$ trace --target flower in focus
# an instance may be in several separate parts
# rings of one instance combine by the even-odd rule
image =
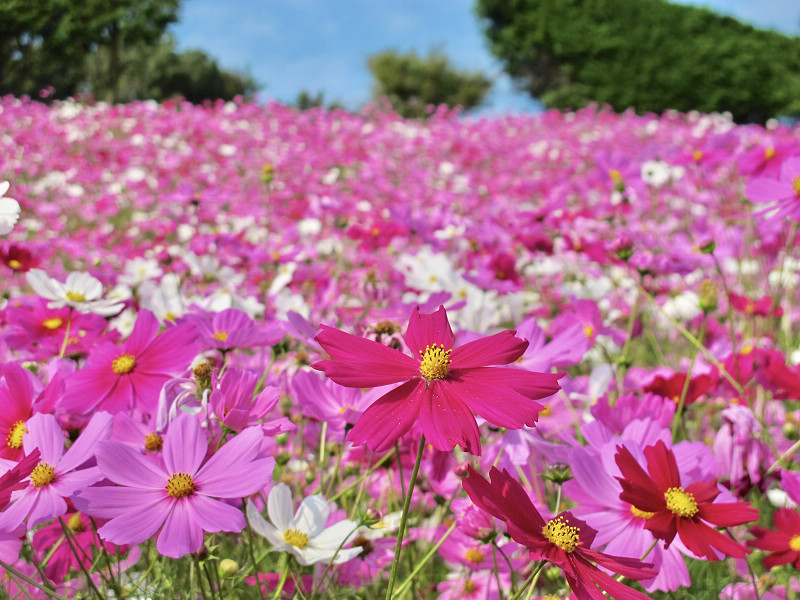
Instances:
[[[791,563],[795,569],[800,569],[800,514],[795,510],[787,508],[778,508],[773,515],[773,522],[777,530],[773,531],[762,527],[755,526],[750,529],[755,539],[746,541],[748,546],[773,553],[764,558],[764,566],[768,569],[777,566]]]
[[[239,532],[247,525],[240,510],[217,498],[238,500],[261,490],[272,476],[274,458],[257,458],[263,437],[260,427],[251,427],[232,438],[207,460],[208,441],[197,420],[188,414],[181,414],[170,426],[164,438],[163,463],[156,463],[129,445],[114,441],[100,442],[96,453],[98,465],[103,475],[117,485],[85,488],[74,499],[75,507],[90,515],[111,520],[97,530],[104,540],[118,544],[138,544],[152,537],[160,530],[157,540],[157,548],[160,553],[173,558],[179,558],[200,548],[203,542],[203,532]]]
[[[534,401],[555,394],[560,388],[558,380],[563,374],[534,373],[521,369],[488,366],[513,363],[525,352],[529,342],[515,337],[513,331],[506,331],[453,348],[455,337],[442,306],[433,314],[420,314],[418,306],[412,313],[404,339],[414,358],[373,341],[324,326],[316,339],[331,358],[312,365],[338,384],[350,387],[373,387],[404,382],[381,397],[365,411],[349,434],[348,440],[357,445],[365,444],[377,453],[387,450],[418,421],[429,443],[439,450],[448,451],[458,444],[466,451],[477,455],[481,453],[480,435],[473,412],[496,426],[516,429],[534,425],[543,406]]]
[[[14,226],[18,220],[21,208],[17,200],[10,198],[4,196],[11,185],[7,180],[0,182],[0,235],[5,235],[9,233],[13,230]]]
[[[112,299],[102,299],[103,290],[101,282],[87,273],[75,272],[70,273],[63,284],[57,280],[49,277],[45,272],[39,269],[31,269],[25,274],[28,283],[38,295],[50,301],[48,306],[53,309],[68,306],[81,312],[95,313],[104,316],[113,316],[120,312],[124,306],[122,302]]]
[[[67,377],[68,395],[59,406],[83,414],[98,408],[115,414],[135,407],[147,413],[154,413],[161,389],[166,382],[187,368],[197,352],[194,328],[190,325],[172,326],[159,335],[159,323],[151,311],[141,310],[132,333],[120,346],[112,343],[105,343],[95,348],[89,357],[87,366]]]
[[[19,463],[4,473],[0,477],[0,510],[4,509],[9,503],[13,492],[23,489],[28,485],[23,480],[28,477],[39,462],[40,458],[40,450],[34,449],[31,453],[23,457]]]
[[[696,481],[683,488],[674,452],[667,448],[663,441],[659,441],[654,445],[646,447],[643,452],[647,460],[647,472],[642,468],[627,448],[623,446],[617,446],[616,462],[622,474],[618,479],[623,489],[619,499],[629,503],[647,517],[644,526],[656,537],[665,541],[667,548],[677,534],[688,549],[698,556],[703,556],[711,561],[720,560],[718,552],[737,558],[743,558],[747,552],[745,547],[710,526],[727,527],[744,524],[758,519],[758,511],[744,502],[731,502],[713,503],[720,493],[716,481]]]
[[[594,563],[633,580],[650,579],[658,573],[651,566],[636,559],[609,555],[590,549],[597,532],[569,512],[564,512],[546,521],[536,508],[519,482],[513,479],[506,470],[501,471],[493,466],[490,472],[490,481],[485,480],[470,464],[467,477],[461,483],[472,501],[483,510],[504,521],[511,538],[527,547],[532,561],[546,560],[562,569],[569,585],[577,597],[582,599],[603,600],[607,597],[647,600],[647,596],[621,583],[597,568]]]
[[[350,560],[362,551],[362,547],[345,548],[341,547],[357,529],[358,523],[346,519],[325,527],[331,510],[328,504],[320,494],[306,497],[294,513],[290,489],[284,483],[279,483],[270,492],[267,503],[267,510],[271,523],[266,521],[253,503],[248,501],[246,513],[248,520],[253,530],[271,543],[275,550],[291,552],[301,565],[310,565],[318,562],[333,560],[334,565]]]

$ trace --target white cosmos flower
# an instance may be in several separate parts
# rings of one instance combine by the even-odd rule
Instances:
[[[104,316],[112,316],[117,314],[123,309],[124,304],[116,299],[102,299],[103,288],[101,282],[87,273],[79,272],[73,272],[68,275],[65,284],[49,277],[45,272],[39,269],[32,269],[26,273],[26,280],[38,295],[51,301],[48,305],[51,308],[59,308],[68,306],[82,312],[92,313]]]
[[[10,198],[4,197],[10,186],[9,181],[2,181],[0,184],[0,235],[5,235],[11,232],[19,217],[21,208],[17,200]]]
[[[333,559],[334,565],[350,560],[361,552],[362,547],[348,548],[341,548],[348,538],[356,532],[359,523],[345,519],[329,527],[325,527],[330,511],[329,505],[321,495],[315,495],[305,498],[295,513],[289,488],[284,483],[279,483],[270,492],[267,503],[267,510],[271,523],[266,521],[252,502],[248,502],[246,510],[249,524],[255,532],[264,537],[273,545],[275,550],[291,552],[302,566]]]

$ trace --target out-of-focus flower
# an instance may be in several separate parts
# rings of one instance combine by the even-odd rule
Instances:
[[[342,547],[351,536],[355,534],[358,523],[346,519],[326,527],[331,508],[321,495],[305,497],[295,513],[290,490],[285,484],[279,483],[270,492],[267,503],[267,510],[271,523],[266,521],[253,503],[248,501],[246,512],[250,525],[255,532],[264,537],[273,545],[274,550],[290,552],[301,565],[310,565],[319,562],[332,560],[335,565],[350,560],[362,551],[362,546],[347,548]]]
[[[49,308],[57,308],[68,306],[82,312],[94,313],[104,316],[114,316],[124,308],[124,304],[115,300],[102,298],[103,290],[101,282],[87,273],[71,272],[63,284],[57,280],[49,277],[45,272],[39,269],[32,269],[25,274],[27,281],[37,294],[50,301]]]
[[[772,553],[764,557],[764,566],[768,569],[777,566],[791,563],[795,569],[800,569],[800,515],[796,510],[788,508],[778,508],[773,515],[773,520],[776,530],[771,530],[757,526],[752,527],[750,531],[756,539],[746,541],[748,546]]]
[[[21,208],[17,200],[4,196],[10,186],[9,181],[0,181],[0,235],[5,235],[11,232],[18,220]]]

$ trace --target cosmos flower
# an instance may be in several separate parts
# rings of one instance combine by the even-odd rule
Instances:
[[[87,273],[77,272],[70,272],[64,284],[50,277],[43,271],[39,269],[31,269],[25,274],[28,283],[38,295],[50,301],[48,305],[51,308],[59,308],[67,306],[79,311],[97,314],[104,316],[113,316],[120,312],[125,304],[114,299],[102,299],[103,289],[101,282]]]
[[[321,495],[315,495],[304,498],[296,512],[293,511],[293,504],[290,490],[284,483],[278,483],[270,492],[267,503],[267,510],[271,523],[266,521],[253,503],[249,501],[246,509],[248,521],[255,532],[264,537],[273,545],[274,550],[290,552],[302,566],[333,559],[333,563],[338,564],[349,560],[362,552],[362,547],[345,548],[341,547],[356,530],[359,524],[346,519],[326,527],[331,508]]]
[[[788,508],[778,508],[773,515],[773,521],[776,528],[775,531],[756,526],[751,528],[751,532],[756,539],[746,541],[748,546],[772,553],[764,557],[764,565],[766,569],[785,564],[792,564],[795,569],[800,569],[800,515],[796,510]]]
[[[0,235],[5,235],[9,233],[13,230],[14,226],[18,220],[21,208],[17,200],[11,198],[5,197],[5,193],[9,190],[10,184],[7,180],[0,182]]]
[[[429,442],[438,450],[449,451],[459,444],[465,451],[477,455],[481,453],[480,435],[473,412],[496,426],[515,429],[534,425],[543,406],[534,400],[551,396],[560,389],[558,380],[563,374],[534,373],[521,369],[488,366],[513,363],[524,353],[529,343],[514,336],[515,331],[506,331],[453,348],[455,338],[448,321],[443,305],[434,314],[420,314],[418,307],[412,313],[404,339],[413,357],[373,341],[324,326],[316,339],[331,358],[312,365],[335,382],[348,387],[373,387],[404,382],[381,397],[365,411],[347,437],[356,445],[365,444],[376,452],[386,451],[417,422]]]
[[[744,524],[758,519],[758,511],[744,502],[713,502],[720,494],[716,481],[696,481],[683,488],[674,452],[667,448],[663,441],[659,441],[654,445],[646,447],[643,452],[647,460],[647,472],[642,468],[627,448],[623,446],[617,447],[616,462],[623,476],[617,478],[622,486],[621,500],[629,503],[646,517],[645,526],[656,537],[665,541],[667,548],[677,535],[690,551],[711,561],[720,560],[719,553],[742,559],[747,552],[746,548],[711,526],[728,527]]]
[[[796,221],[800,221],[800,156],[792,156],[781,163],[779,174],[777,178],[764,176],[751,179],[745,186],[745,195],[747,199],[756,204],[767,205],[762,209],[754,214],[761,215],[766,214],[767,219],[782,219],[788,217]]]
[[[609,555],[590,549],[597,532],[569,512],[565,511],[546,521],[538,511],[521,485],[505,470],[501,471],[492,466],[489,482],[485,479],[470,465],[468,469],[468,476],[462,480],[462,485],[473,502],[482,509],[505,522],[509,535],[515,540],[529,549],[530,558],[535,561],[545,560],[562,569],[570,587],[579,599],[603,600],[607,597],[647,600],[647,596],[621,583],[597,568],[594,563],[621,575],[636,580],[653,578],[657,573],[650,565],[635,559]]]
[[[260,427],[250,427],[234,437],[208,459],[208,441],[195,417],[182,413],[170,426],[164,437],[163,464],[152,461],[128,444],[112,441],[100,442],[96,453],[99,469],[115,486],[90,487],[83,490],[74,499],[76,508],[90,515],[111,520],[97,530],[104,540],[118,544],[139,544],[159,532],[156,549],[163,555],[178,558],[199,549],[203,542],[203,532],[240,532],[246,524],[242,511],[220,499],[240,499],[262,490],[272,476],[274,458],[257,458],[263,437]]]

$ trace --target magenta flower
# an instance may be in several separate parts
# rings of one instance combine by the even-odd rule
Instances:
[[[170,426],[164,438],[163,454],[164,466],[157,464],[127,444],[107,440],[98,445],[97,458],[99,468],[106,477],[117,485],[85,488],[74,500],[78,509],[93,516],[110,520],[97,531],[104,540],[118,544],[138,544],[152,537],[160,530],[157,541],[157,549],[162,555],[178,558],[199,549],[203,542],[203,532],[239,532],[247,525],[242,511],[219,499],[240,499],[260,491],[271,478],[274,458],[257,458],[263,435],[260,427],[251,427],[237,435],[206,461],[208,441],[197,419],[183,412]]]
[[[28,455],[38,448],[42,459],[31,472],[24,489],[12,495],[12,502],[0,516],[0,530],[8,531],[16,528],[26,520],[29,528],[66,514],[67,508],[66,500],[82,488],[98,481],[103,476],[96,467],[80,468],[92,458],[98,441],[106,438],[111,434],[112,420],[111,414],[100,412],[94,414],[82,433],[65,453],[64,448],[66,438],[55,417],[49,414],[38,413],[28,420],[22,446]]]
[[[357,445],[364,444],[378,452],[386,451],[417,422],[429,442],[438,450],[449,451],[459,444],[465,451],[477,455],[481,453],[480,435],[474,413],[495,425],[511,429],[534,426],[542,406],[534,400],[554,395],[560,388],[558,380],[563,374],[534,373],[520,369],[488,366],[513,363],[525,352],[529,342],[514,337],[514,331],[506,331],[453,348],[455,338],[444,310],[442,305],[434,314],[420,314],[418,306],[412,313],[404,339],[413,357],[373,341],[324,326],[316,339],[332,359],[315,363],[312,367],[322,371],[335,382],[348,387],[373,387],[404,382],[381,397],[366,410],[350,432],[348,440]]]
[[[200,344],[205,351],[215,349],[226,351],[238,348],[246,348],[270,346],[279,342],[285,335],[282,325],[277,321],[270,321],[265,327],[259,327],[245,312],[232,308],[215,313],[192,313],[185,316],[184,321],[194,324],[197,328]]]
[[[138,315],[132,334],[119,346],[109,343],[97,347],[89,357],[87,366],[66,379],[69,395],[60,403],[60,408],[83,413],[98,409],[107,411],[113,414],[136,408],[146,413],[155,412],[161,388],[170,379],[187,368],[199,350],[195,342],[195,329],[189,325],[180,325],[169,328],[159,335],[160,324],[152,312],[143,309]]]
[[[778,178],[760,176],[749,181],[745,188],[745,195],[747,199],[756,204],[766,204],[767,206],[755,214],[769,213],[768,219],[780,219],[788,217],[800,222],[800,156],[792,156],[781,163],[780,172]]]

